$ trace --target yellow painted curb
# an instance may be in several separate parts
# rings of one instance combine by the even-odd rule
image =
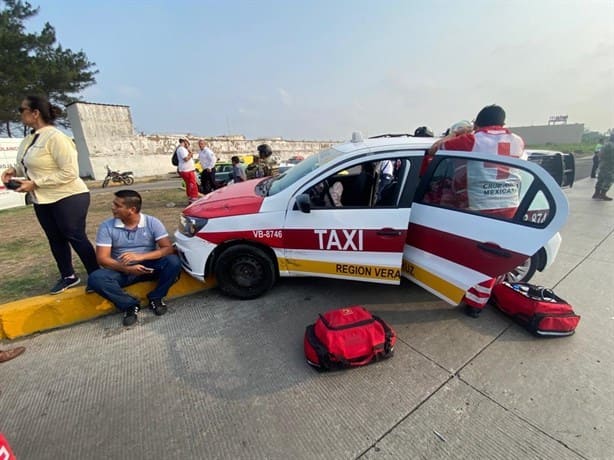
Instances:
[[[44,295],[20,300],[0,305],[0,339],[6,338],[11,339],[84,321],[112,313],[117,311],[111,302],[94,293],[86,294],[85,287],[80,286],[68,290],[58,295]],[[215,282],[212,278],[203,283],[195,279],[183,272],[179,281],[172,286],[166,298],[171,299],[203,291],[215,286]],[[155,281],[134,284],[126,288],[127,292],[140,298],[144,305],[147,301],[146,294],[155,287]]]

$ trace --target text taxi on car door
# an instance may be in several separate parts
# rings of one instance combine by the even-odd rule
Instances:
[[[558,233],[568,216],[567,200],[552,177],[538,165],[514,158],[483,153],[439,151],[423,177],[419,177],[420,165],[434,139],[406,137],[380,137],[363,140],[357,132],[351,141],[311,155],[283,174],[235,184],[213,192],[183,210],[175,242],[184,270],[201,281],[213,274],[221,290],[228,295],[243,299],[255,298],[271,288],[279,276],[314,276],[399,285],[403,275],[452,304],[460,303],[466,290],[483,281],[509,272],[548,246],[549,265],[558,251],[560,240]],[[458,172],[463,166],[469,171],[487,167],[494,175],[490,182],[467,176],[469,198],[458,199]],[[486,204],[491,201],[490,208],[508,207],[507,212],[492,214]]]

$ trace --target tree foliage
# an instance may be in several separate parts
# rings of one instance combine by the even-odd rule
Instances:
[[[38,14],[40,8],[34,8],[29,2],[21,0],[0,0],[0,65],[0,132],[5,131],[11,137],[11,125],[21,122],[17,109],[26,94],[45,94],[53,104],[62,106],[80,99],[77,94],[95,83],[95,63],[90,62],[83,51],[75,52],[56,43],[55,28],[46,22],[41,31],[32,33],[26,30],[24,23]]]

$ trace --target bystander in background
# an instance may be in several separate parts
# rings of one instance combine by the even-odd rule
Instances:
[[[609,137],[609,141],[605,143],[600,150],[599,159],[599,167],[596,186],[592,198],[596,200],[607,201],[612,201],[612,198],[606,195],[612,185],[614,178],[614,132],[612,132]]]
[[[215,167],[216,161],[216,157],[214,153],[202,138],[199,142],[199,149],[198,156],[202,169],[201,176],[200,174],[201,189],[202,193],[207,194],[216,189],[215,175],[216,171]]]
[[[232,156],[231,160],[232,164],[232,174],[233,182],[236,183],[245,181],[247,178],[245,171],[241,165],[240,160],[238,156]]]
[[[193,154],[190,148],[190,142],[186,139],[179,139],[179,146],[176,151],[179,162],[178,165],[178,172],[184,181],[186,188],[186,194],[189,200],[189,204],[197,200],[199,192],[195,174],[195,166],[193,158]]]

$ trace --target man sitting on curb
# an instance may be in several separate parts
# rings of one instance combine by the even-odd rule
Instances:
[[[140,194],[132,190],[121,190],[116,193],[112,205],[113,218],[105,220],[98,230],[96,238],[96,253],[98,262],[102,268],[89,275],[88,288],[109,300],[120,310],[124,312],[123,325],[129,326],[135,323],[140,306],[139,299],[128,294],[122,288],[140,281],[158,279],[157,287],[148,294],[149,306],[157,316],[166,314],[167,308],[163,300],[170,288],[178,279],[181,269],[181,264],[178,256],[174,254],[174,249],[164,226],[160,220],[140,212],[142,201]]]

